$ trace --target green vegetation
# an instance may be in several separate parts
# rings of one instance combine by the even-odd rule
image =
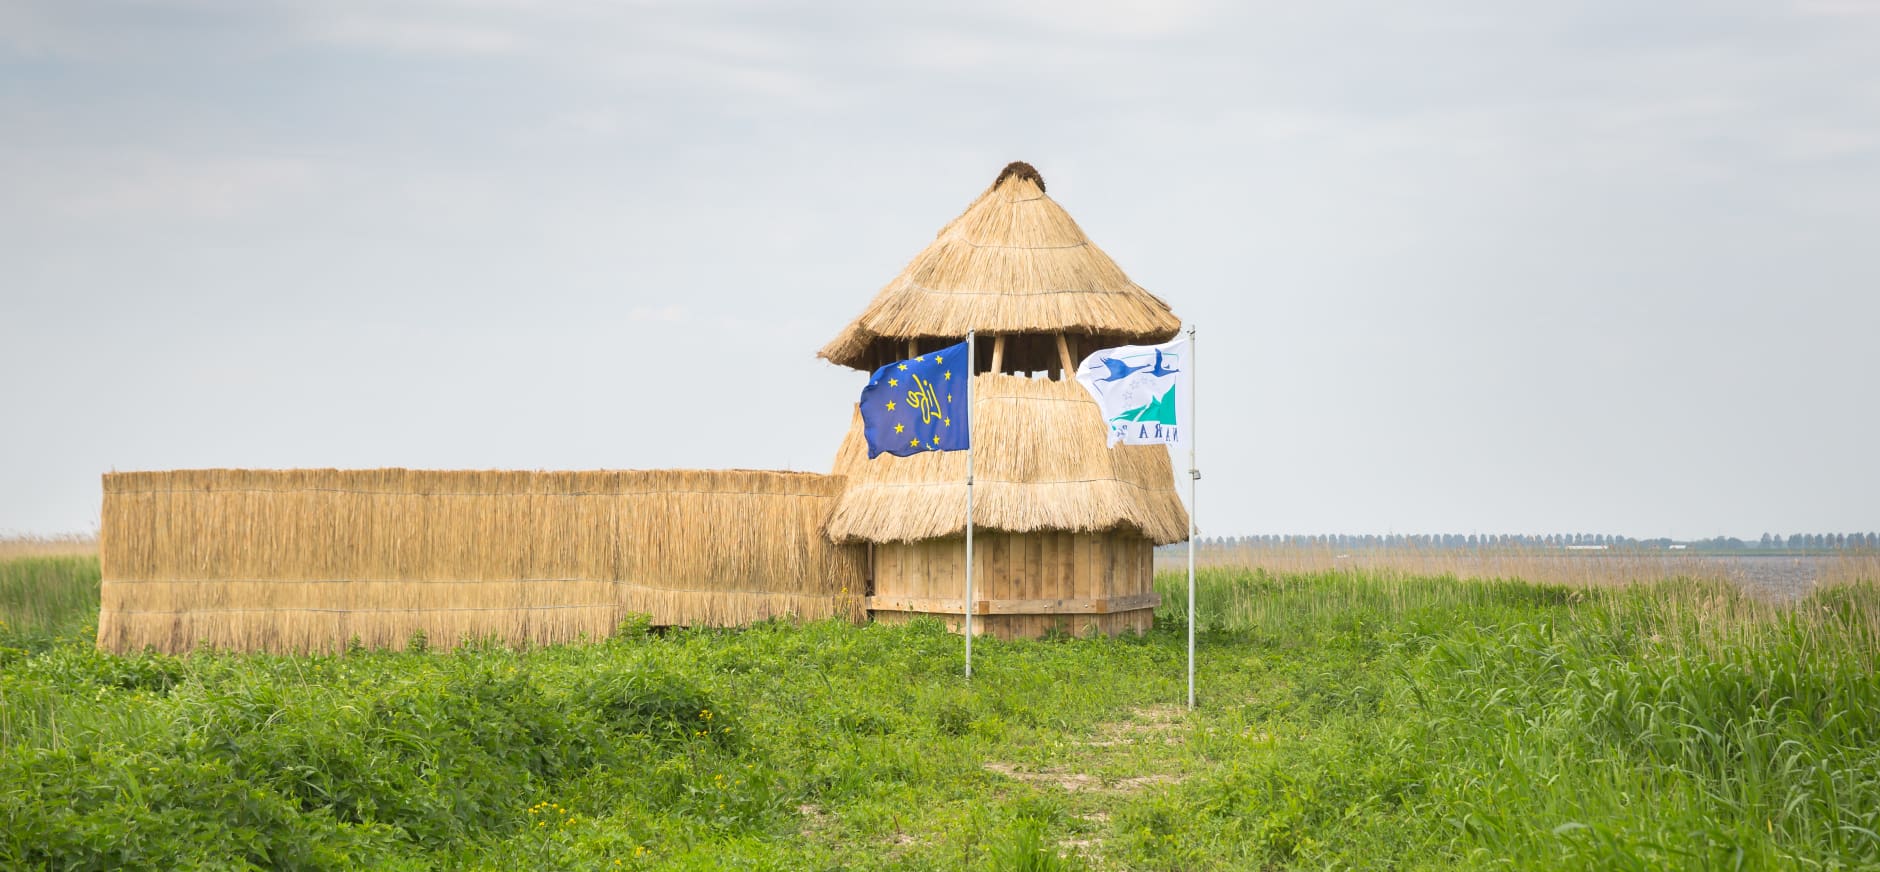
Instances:
[[[1692,582],[1608,591],[1355,573],[1284,576],[1217,568],[1202,578],[1201,711],[1184,711],[1178,577],[1166,577],[1158,631],[1143,639],[981,643],[970,688],[958,678],[960,642],[932,622],[900,628],[825,623],[656,634],[632,625],[606,643],[520,652],[475,644],[449,651],[286,657],[223,654],[110,656],[92,650],[84,615],[5,587],[0,674],[0,868],[452,868],[799,869],[1694,868],[1876,868],[1880,854],[1880,585],[1825,590],[1785,610]],[[0,579],[39,578],[49,592],[96,584],[96,562],[72,561],[63,581],[8,566]]]
[[[97,556],[32,556],[0,560],[0,645],[23,646],[32,649],[47,647],[59,640],[86,633],[86,627],[96,618],[99,606],[100,574]]]

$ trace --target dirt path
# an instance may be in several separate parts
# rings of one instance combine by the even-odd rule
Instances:
[[[1126,719],[1100,724],[1089,739],[1066,746],[1043,765],[1027,765],[996,761],[986,762],[983,767],[989,772],[1042,791],[1061,791],[1066,805],[1080,824],[1057,843],[1062,853],[1076,855],[1096,868],[1103,868],[1102,835],[1120,802],[1138,793],[1180,783],[1184,777],[1179,746],[1184,744],[1183,734],[1188,713],[1183,706],[1156,706],[1131,709]]]

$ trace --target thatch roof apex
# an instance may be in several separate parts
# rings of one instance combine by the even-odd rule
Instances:
[[[1016,178],[1022,181],[1030,181],[1035,183],[1041,193],[1046,192],[1046,187],[1043,177],[1035,167],[1025,161],[1015,161],[1008,164],[993,182],[993,188],[997,187],[1009,178]]]
[[[863,371],[875,367],[876,343],[926,339],[960,340],[970,329],[986,334],[1067,333],[1091,335],[1108,344],[1151,343],[1172,339],[1181,324],[1166,303],[1132,282],[1109,257],[1092,243],[1069,214],[1046,194],[1043,176],[1028,162],[1012,162],[1002,170],[991,185],[935,237],[818,356]]]

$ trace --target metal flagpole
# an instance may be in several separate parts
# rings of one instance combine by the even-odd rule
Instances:
[[[965,585],[964,602],[965,678],[970,680],[972,673],[973,603],[974,594],[973,583],[974,567],[973,550],[973,465],[975,446],[973,433],[976,416],[973,407],[973,384],[976,379],[976,364],[975,331],[969,330],[968,335],[966,403],[967,412],[968,448],[966,467]]]
[[[1188,419],[1185,423],[1190,450],[1191,491],[1189,509],[1191,524],[1188,553],[1187,623],[1188,667],[1187,682],[1188,706],[1191,710],[1195,708],[1195,633],[1196,614],[1195,573],[1196,534],[1198,527],[1196,520],[1196,501],[1200,474],[1196,463],[1195,398],[1195,367],[1196,353],[1195,328],[1191,325],[1187,331],[1189,342],[1187,368],[1190,402]]]

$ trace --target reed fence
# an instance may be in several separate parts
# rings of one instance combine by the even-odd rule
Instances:
[[[492,638],[511,644],[543,644],[606,637],[631,613],[647,613],[656,625],[733,626],[778,616],[863,618],[864,549],[830,544],[822,530],[843,481],[832,475],[744,470],[684,470],[575,472],[209,469],[105,475],[101,536],[102,591],[97,644],[109,650],[183,651],[201,645],[240,650],[315,651],[352,644],[400,649],[419,632],[433,645]]]

